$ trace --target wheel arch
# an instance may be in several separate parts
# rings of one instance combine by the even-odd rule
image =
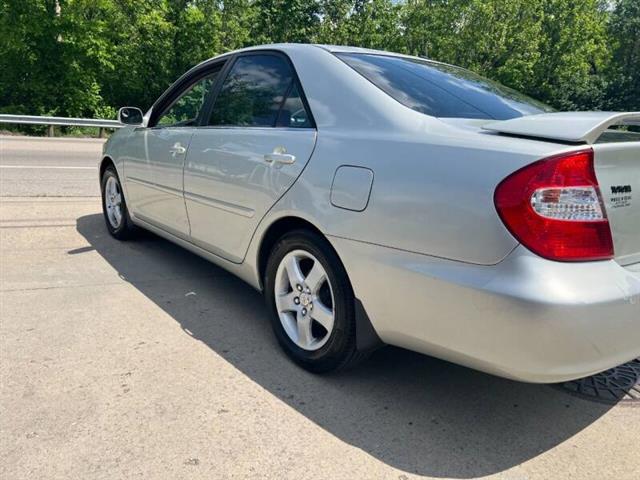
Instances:
[[[125,167],[120,159],[119,163],[120,168],[113,157],[108,154],[105,154],[102,159],[99,166],[99,181],[102,185],[102,178],[106,169],[110,167],[114,169],[119,180],[122,188],[122,192],[128,203],[129,198],[127,186],[124,180],[124,172],[120,171]]]
[[[109,155],[105,155],[102,159],[100,163],[99,170],[99,179],[101,180],[104,173],[107,168],[111,165],[115,169],[117,174],[117,169],[114,161]]]
[[[274,246],[281,237],[290,231],[299,230],[309,230],[320,235],[331,244],[319,228],[309,221],[297,216],[286,216],[277,219],[267,228],[262,236],[258,249],[257,260],[257,272],[259,277],[260,289],[264,288],[264,277],[269,256]]]
[[[339,253],[328,238],[319,228],[309,221],[297,216],[285,216],[274,221],[266,230],[262,237],[258,247],[257,262],[257,270],[260,289],[264,289],[264,278],[269,255],[277,241],[288,232],[303,229],[310,230],[325,239],[342,265],[352,290],[353,286],[345,265]],[[362,352],[372,351],[383,345],[369,318],[363,305],[354,292],[356,331],[356,341],[357,349]]]

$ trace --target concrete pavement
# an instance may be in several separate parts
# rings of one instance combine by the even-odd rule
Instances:
[[[519,384],[398,349],[384,348],[365,364],[348,372],[316,377],[292,365],[280,351],[272,335],[259,294],[224,271],[151,234],[125,244],[111,239],[104,226],[97,195],[96,160],[100,142],[51,141],[0,138],[0,166],[88,167],[84,169],[45,168],[0,168],[0,479],[66,478],[293,478],[344,479],[363,478],[472,478],[489,476],[508,479],[591,478],[637,479],[640,471],[640,409],[630,406],[610,406],[575,398],[551,386]]]
[[[97,168],[104,139],[40,138],[28,138],[13,136],[0,136],[0,196],[45,196],[49,197],[90,196],[98,196]]]

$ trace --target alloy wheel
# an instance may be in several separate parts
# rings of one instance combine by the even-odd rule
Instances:
[[[104,192],[104,198],[106,209],[107,217],[111,226],[115,229],[119,228],[122,222],[123,213],[122,204],[122,195],[118,179],[110,175],[106,182]]]
[[[327,274],[321,263],[310,253],[304,250],[293,250],[285,255],[278,266],[274,288],[276,308],[283,327],[288,337],[299,347],[305,350],[312,351],[318,350],[327,342],[333,330],[335,318],[333,291]]]

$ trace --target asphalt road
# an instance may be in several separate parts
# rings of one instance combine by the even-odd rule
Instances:
[[[82,197],[99,196],[99,185],[97,181],[97,169],[103,142],[99,139],[35,138],[27,141],[22,137],[0,136],[0,197],[18,196],[23,197],[45,196],[50,197]]]
[[[121,244],[108,236],[101,217],[96,174],[100,141],[38,140],[0,137],[0,479],[248,478],[335,479],[374,478],[404,479],[424,477],[471,478],[489,476],[508,479],[637,479],[640,474],[640,407],[595,403],[571,396],[552,386],[522,384],[493,377],[424,356],[392,348],[381,349],[369,362],[349,372],[316,377],[292,365],[278,349],[268,325],[260,295],[224,271],[152,235]]]

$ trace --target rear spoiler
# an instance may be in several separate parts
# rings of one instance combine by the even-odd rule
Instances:
[[[483,125],[483,129],[506,134],[555,140],[571,143],[582,143],[593,144],[610,127],[616,125],[640,125],[640,112],[559,112],[525,116],[503,121],[491,122]]]

